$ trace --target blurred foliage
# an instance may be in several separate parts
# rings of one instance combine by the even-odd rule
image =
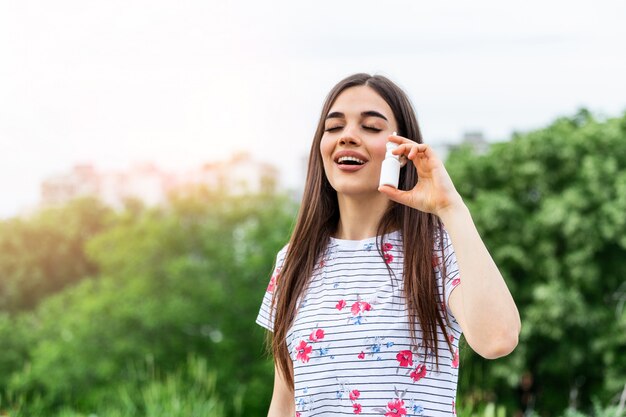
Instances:
[[[96,407],[94,412],[85,414],[74,410],[70,407],[63,407],[56,413],[57,417],[206,417],[222,417],[226,415],[223,402],[219,400],[215,390],[217,381],[215,372],[209,370],[206,359],[190,356],[187,361],[180,369],[161,378],[150,363],[145,365],[133,379],[116,385],[114,392],[118,399],[117,403],[103,402]],[[25,417],[35,415],[49,415],[49,411],[44,403],[36,399],[29,407],[23,407],[24,401],[14,401],[15,407],[9,409],[8,415],[12,417]],[[241,409],[237,409],[236,415],[241,415]],[[238,404],[241,405],[241,398],[237,398]],[[137,381],[145,381],[141,386]]]
[[[621,409],[617,406],[602,407],[599,403],[595,403],[590,413],[585,413],[572,408],[568,408],[563,412],[558,415],[561,417],[626,417],[626,409]],[[492,403],[482,404],[481,408],[475,410],[473,406],[459,408],[458,413],[459,417],[508,417],[507,411],[505,406]],[[532,411],[522,416],[524,417],[539,417],[538,413]]]
[[[36,306],[41,299],[98,271],[96,265],[88,259],[84,251],[85,241],[105,229],[113,212],[95,199],[83,199],[74,201],[63,207],[46,209],[27,219],[17,218],[0,222],[0,311],[12,312],[30,309]]]
[[[117,395],[111,388],[115,381],[136,380],[135,365],[147,361],[166,372],[172,372],[192,353],[205,358],[220,382],[216,389],[219,397],[228,399],[225,411],[232,415],[235,405],[231,399],[242,398],[242,410],[253,415],[265,413],[272,386],[266,382],[273,379],[273,365],[263,358],[263,330],[254,323],[269,278],[275,254],[287,241],[296,206],[287,197],[274,195],[231,197],[197,189],[193,194],[173,197],[169,207],[156,209],[134,207],[118,215],[107,228],[86,243],[85,252],[99,270],[98,277],[87,277],[77,284],[49,297],[32,312],[24,313],[15,318],[0,315],[0,340],[10,348],[13,359],[0,362],[1,381],[12,397],[31,403],[39,396],[38,402],[51,409],[68,404],[75,405],[78,410],[92,410],[105,400],[115,403]]]
[[[605,404],[616,402],[626,382],[626,224],[626,114],[619,118],[598,121],[585,109],[572,117],[559,119],[546,128],[524,134],[515,134],[510,142],[493,144],[487,153],[475,154],[470,147],[462,147],[451,153],[446,165],[459,191],[470,208],[479,231],[512,291],[522,318],[522,331],[519,345],[511,356],[492,362],[483,360],[466,348],[460,379],[459,393],[504,402],[514,409],[517,405],[513,394],[523,373],[529,372],[534,382],[532,390],[536,396],[536,408],[554,415],[568,406],[589,408],[593,397]]]
[[[474,404],[464,404],[461,406],[459,406],[457,412],[459,417],[506,417],[506,407],[497,405],[493,403],[487,403],[480,410],[476,410]]]

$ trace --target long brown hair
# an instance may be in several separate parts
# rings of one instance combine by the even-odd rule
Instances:
[[[268,332],[268,347],[289,386],[293,388],[292,362],[286,342],[287,334],[293,323],[297,310],[297,301],[305,290],[315,265],[336,229],[339,218],[337,194],[326,177],[320,152],[320,142],[324,132],[325,119],[336,98],[346,89],[357,86],[368,86],[378,93],[390,106],[397,122],[398,134],[422,144],[422,138],[413,107],[405,93],[386,77],[359,73],[346,78],[335,85],[326,98],[314,137],[310,152],[304,192],[297,219],[274,291],[270,315],[275,308],[274,333]],[[445,305],[441,309],[440,298],[432,259],[443,259],[443,239],[435,238],[443,235],[443,227],[439,217],[393,202],[380,220],[377,230],[378,237],[397,229],[402,232],[404,252],[404,289],[408,312],[410,337],[417,347],[416,326],[418,322],[422,332],[423,347],[425,351],[434,353],[437,365],[439,364],[437,326],[442,330],[449,348],[451,348],[446,327],[448,320]],[[417,182],[417,170],[409,159],[400,172],[399,189],[406,190],[412,189]],[[433,257],[433,249],[436,241],[441,256]],[[382,258],[381,242],[377,241],[378,251]],[[441,261],[442,273],[445,278],[445,263]]]

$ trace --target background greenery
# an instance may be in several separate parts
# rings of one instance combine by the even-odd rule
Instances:
[[[266,416],[273,380],[273,364],[264,354],[264,330],[254,323],[277,250],[287,241],[298,207],[285,195],[271,194],[230,196],[197,188],[173,195],[167,207],[149,208],[130,200],[123,211],[115,212],[92,199],[77,200],[63,207],[44,210],[28,218],[15,218],[0,222],[0,415],[77,417],[152,416]],[[583,109],[573,116],[559,119],[543,129],[515,135],[509,141],[493,145],[482,155],[465,146],[452,152],[446,164],[487,245],[503,273],[521,311],[523,327],[520,343],[513,355],[494,361],[483,360],[466,347],[462,356],[458,405],[460,416],[511,416],[519,407],[518,384],[523,374],[533,376],[534,411],[544,416],[616,415],[626,378],[626,117],[599,120]]]

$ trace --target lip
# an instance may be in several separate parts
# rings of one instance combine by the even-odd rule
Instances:
[[[365,164],[361,165],[344,165],[336,164],[338,169],[348,172],[353,172],[357,171],[361,169],[365,166]]]
[[[363,155],[355,151],[344,150],[336,153],[333,157],[333,160],[336,164],[340,157],[348,156],[357,158],[366,162],[364,163],[366,163],[370,160]]]
[[[359,170],[363,168],[369,161],[365,156],[355,151],[344,150],[338,152],[333,156],[333,160],[337,167],[339,169],[346,172],[354,172]],[[357,158],[361,160],[366,161],[361,165],[344,165],[337,162],[339,158],[343,157],[348,156]]]

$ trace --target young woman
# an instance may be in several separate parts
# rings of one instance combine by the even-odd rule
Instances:
[[[392,416],[454,416],[459,359],[459,338],[462,332],[471,348],[483,357],[493,359],[509,354],[516,347],[521,324],[517,308],[503,279],[476,230],[468,210],[441,162],[430,147],[423,143],[414,111],[405,93],[386,77],[358,73],[339,82],[327,96],[312,144],[303,199],[291,240],[280,252],[256,322],[270,331],[268,341],[275,360],[275,383],[269,416],[319,416],[349,414]],[[401,158],[399,189],[378,184],[388,140],[400,145],[393,153]]]

